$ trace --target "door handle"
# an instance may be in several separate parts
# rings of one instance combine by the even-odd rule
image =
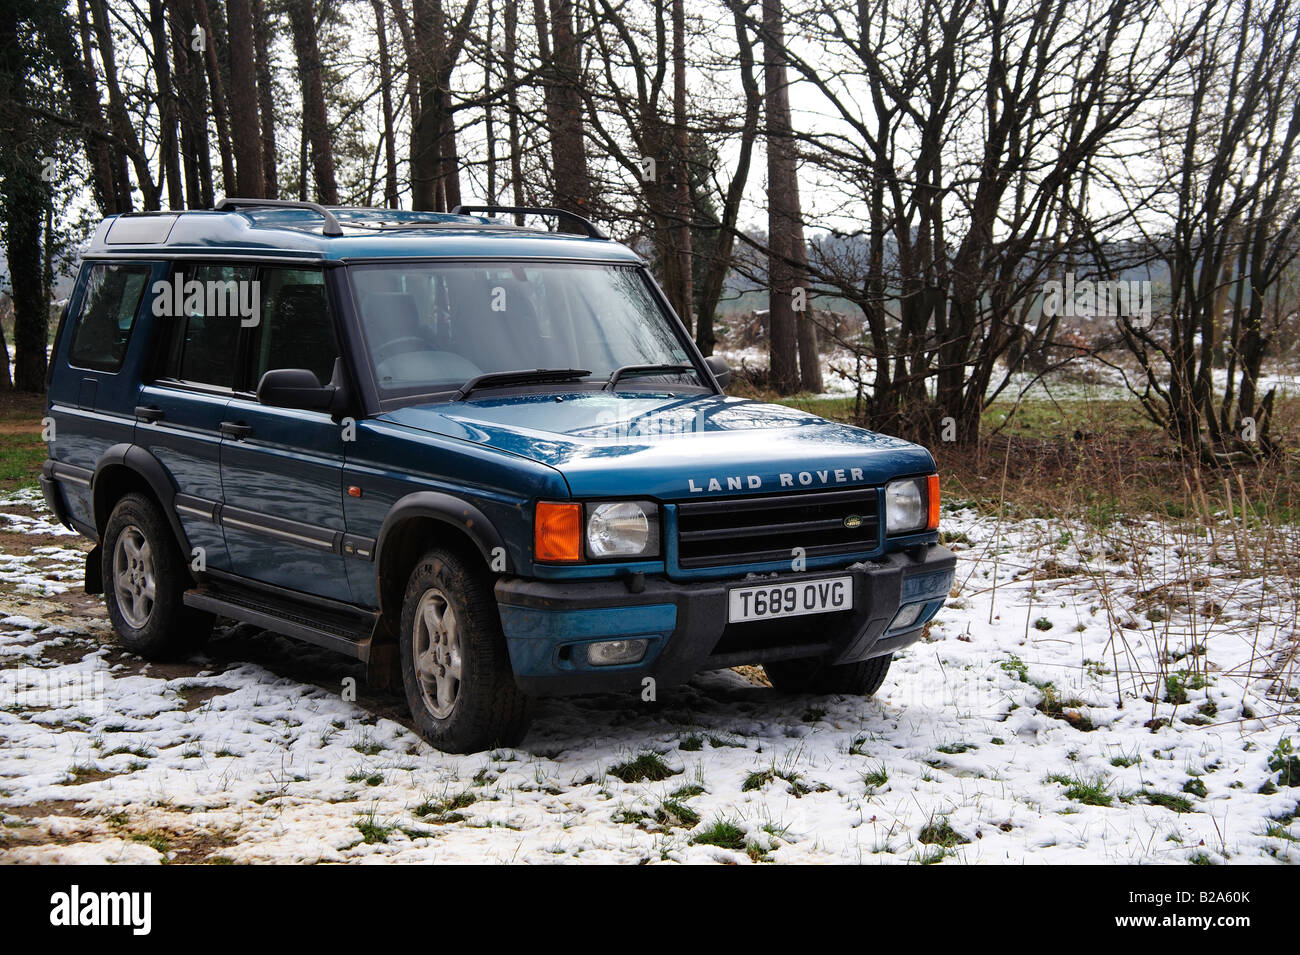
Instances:
[[[139,420],[152,423],[164,419],[164,414],[163,410],[153,406],[142,406],[135,406],[134,413],[135,417]]]
[[[223,435],[240,440],[248,436],[252,433],[252,427],[242,422],[230,422],[226,421],[220,423],[220,431]]]

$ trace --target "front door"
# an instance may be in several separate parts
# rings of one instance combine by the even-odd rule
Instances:
[[[307,368],[324,384],[329,381],[340,351],[321,269],[267,268],[260,271],[260,315],[246,336],[243,381],[227,405],[222,422],[221,469],[224,501],[220,517],[233,571],[238,575],[281,587],[345,601],[351,598],[341,546],[344,529],[342,471],[345,446],[343,428],[324,412],[269,407],[256,402],[256,385],[268,369]]]

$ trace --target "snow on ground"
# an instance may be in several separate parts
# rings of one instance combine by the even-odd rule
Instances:
[[[114,648],[102,609],[56,573],[49,592],[32,587],[33,571],[73,569],[65,553],[17,555],[13,535],[0,536],[0,711],[0,858],[9,861],[653,862],[1242,863],[1300,860],[1297,789],[1279,774],[1300,742],[1296,641],[1300,547],[1295,528],[1273,529],[1266,542],[1277,559],[1267,573],[1231,524],[1199,537],[1164,523],[1133,521],[1099,531],[1059,522],[1002,522],[966,511],[945,515],[945,528],[961,558],[953,598],[921,642],[900,655],[877,699],[784,696],[762,685],[758,669],[701,674],[685,687],[661,688],[656,704],[621,696],[542,701],[532,733],[519,748],[459,757],[434,751],[406,726],[400,700],[361,689],[361,703],[344,700],[346,681],[361,674],[350,662],[243,627],[222,627],[201,657],[184,664],[150,665]],[[37,499],[14,494],[0,500],[0,529],[40,528],[33,542],[54,533]]]

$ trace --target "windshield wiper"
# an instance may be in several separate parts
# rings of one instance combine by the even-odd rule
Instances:
[[[626,377],[659,374],[668,374],[690,372],[696,373],[697,379],[699,376],[697,371],[692,364],[642,364],[621,367],[611,373],[604,386],[604,390],[614,391],[620,378]]]
[[[533,369],[486,373],[472,378],[459,388],[453,397],[453,401],[462,401],[475,389],[487,387],[501,387],[517,384],[539,383],[575,380],[591,375],[591,371],[579,369]]]

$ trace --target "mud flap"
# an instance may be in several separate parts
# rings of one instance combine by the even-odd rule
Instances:
[[[399,649],[398,644],[389,642],[371,646],[366,663],[366,681],[369,688],[373,690],[399,694],[404,692],[403,681],[400,664]]]
[[[85,557],[85,570],[84,589],[87,594],[101,594],[103,590],[102,569],[101,565],[102,557],[102,547],[97,543]]]

